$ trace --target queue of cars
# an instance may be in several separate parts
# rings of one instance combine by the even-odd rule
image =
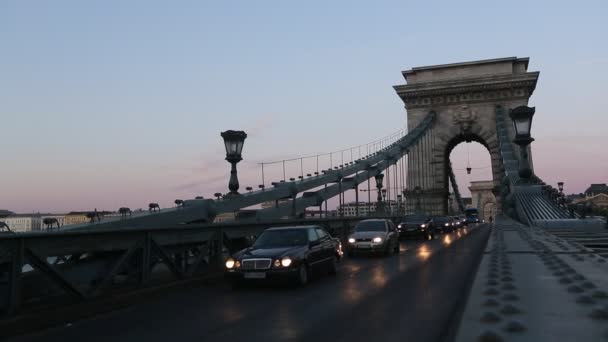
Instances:
[[[225,262],[225,276],[236,288],[247,281],[264,280],[288,280],[296,284],[305,285],[312,274],[324,273],[337,274],[337,264],[345,252],[339,239],[331,236],[322,226],[292,226],[288,227],[267,228],[251,246],[241,250],[229,257]],[[359,221],[347,239],[346,254],[351,256],[357,253],[371,253],[389,255],[399,253],[399,239],[404,238],[419,238],[431,240],[439,233],[448,233],[467,224],[462,217],[438,216],[430,216],[422,214],[406,215],[397,226],[389,219],[370,219]]]

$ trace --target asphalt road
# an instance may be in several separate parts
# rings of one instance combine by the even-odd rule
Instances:
[[[434,241],[402,242],[400,255],[389,257],[360,256],[345,259],[339,264],[338,275],[320,277],[301,289],[282,286],[255,286],[235,291],[227,284],[189,288],[167,294],[127,308],[38,333],[13,338],[8,341],[252,341],[359,341],[370,340],[393,341],[436,341],[449,340],[471,283],[472,277],[489,235],[489,227],[482,225],[464,232],[441,235]]]

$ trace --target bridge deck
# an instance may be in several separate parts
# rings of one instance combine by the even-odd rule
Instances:
[[[254,287],[234,292],[225,284],[188,289],[91,319],[86,319],[66,326],[12,339],[11,341],[131,341],[135,340],[158,341],[176,340],[183,341],[235,341],[256,339],[262,341],[307,340],[367,340],[400,341],[407,340],[434,341],[452,333],[458,310],[464,306],[465,297],[489,234],[487,225],[459,234],[453,233],[433,241],[401,243],[401,254],[393,257],[369,257],[363,256],[343,260],[337,276],[318,279],[304,288],[295,289],[271,286]]]

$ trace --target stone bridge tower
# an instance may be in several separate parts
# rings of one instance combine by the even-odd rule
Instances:
[[[434,111],[437,115],[433,126],[420,143],[409,151],[408,160],[406,202],[408,212],[420,211],[431,214],[444,214],[448,213],[449,177],[449,156],[453,148],[460,143],[474,141],[479,142],[487,148],[491,156],[493,181],[495,187],[499,186],[504,175],[500,159],[495,117],[497,106],[502,106],[505,111],[522,105],[526,105],[536,86],[539,72],[528,72],[529,58],[511,57],[470,62],[422,67],[418,67],[402,72],[407,84],[393,87],[405,104],[408,128],[416,127],[419,123],[430,111]],[[501,204],[497,195],[497,210],[501,211]],[[509,126],[509,136],[514,137],[513,128]]]

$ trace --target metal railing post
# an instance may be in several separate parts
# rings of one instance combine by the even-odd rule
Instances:
[[[7,308],[8,314],[15,314],[19,310],[21,302],[21,276],[24,258],[24,239],[20,238],[15,241],[15,245],[13,248],[13,252],[11,262],[11,267],[8,282],[9,287],[8,296],[8,304]]]
[[[211,269],[218,272],[222,270],[223,264],[223,232],[221,228],[218,228],[213,236],[209,242],[211,246],[210,246],[209,250],[210,256],[209,255],[210,265]]]
[[[151,250],[151,237],[149,232],[145,232],[143,241],[142,250],[142,260],[141,258],[142,265],[140,281],[141,286],[147,284],[150,278]]]

